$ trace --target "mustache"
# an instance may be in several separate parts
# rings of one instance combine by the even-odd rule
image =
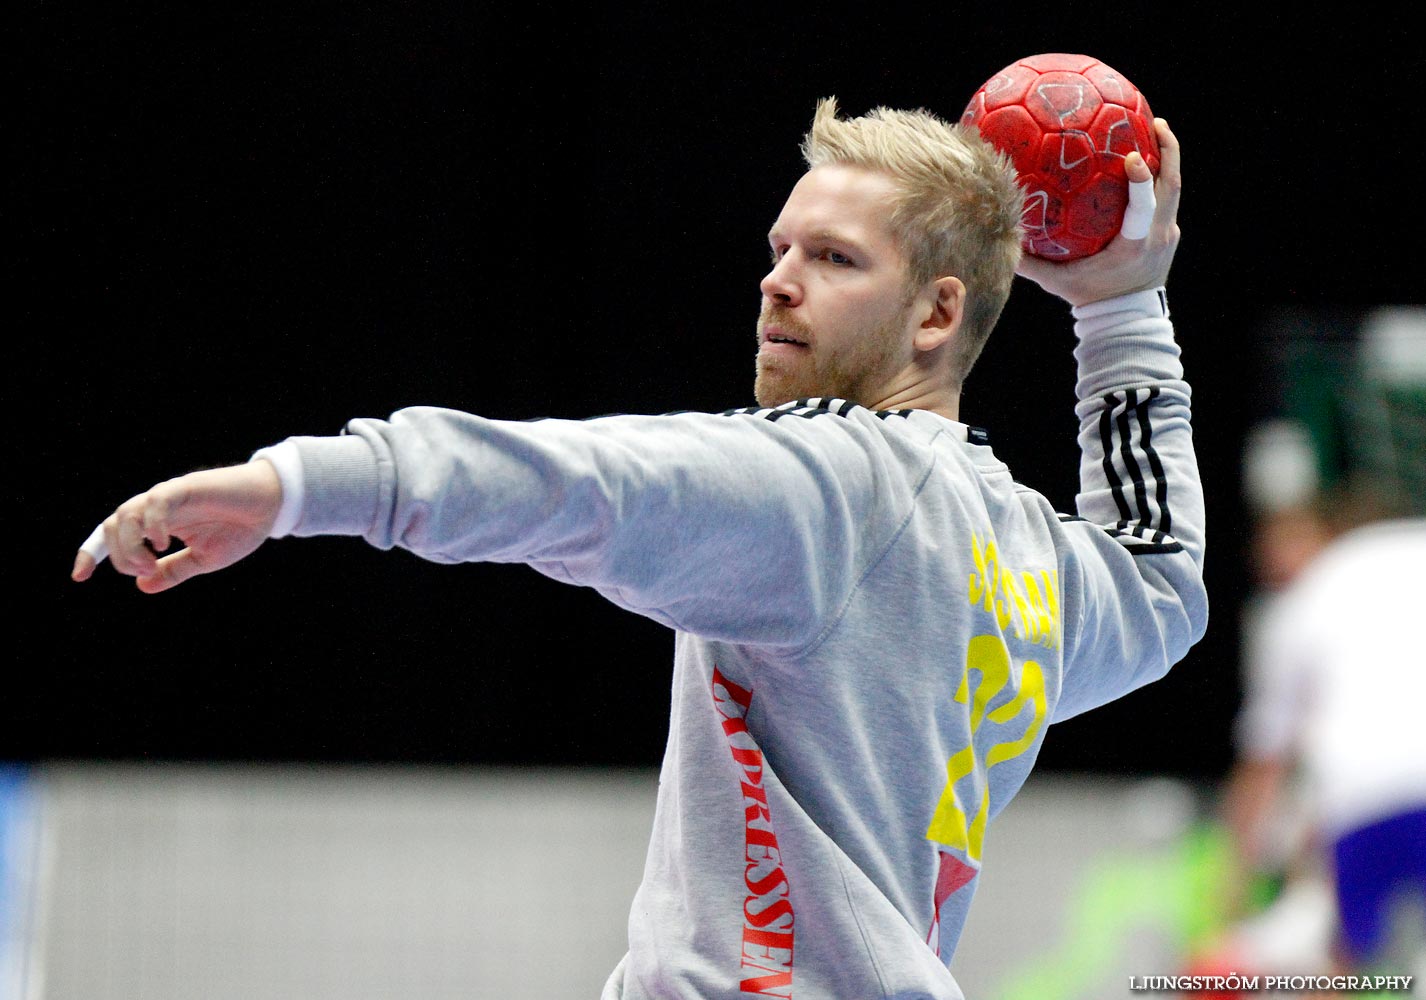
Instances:
[[[811,327],[792,315],[788,307],[775,304],[765,304],[760,311],[758,323],[759,336],[763,329],[770,325],[778,327],[787,333],[810,344],[816,337]]]

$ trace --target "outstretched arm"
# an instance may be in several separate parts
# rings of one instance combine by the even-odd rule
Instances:
[[[904,445],[917,473],[898,473],[888,449],[887,421],[870,410],[844,403],[719,414],[625,415],[588,420],[501,421],[434,407],[408,407],[386,420],[354,419],[342,436],[293,438],[260,452],[251,465],[198,473],[165,483],[125,503],[104,525],[117,570],[136,576],[141,590],[153,593],[238,561],[268,536],[359,535],[378,548],[402,547],[433,562],[522,562],[557,580],[594,588],[620,606],[678,629],[714,638],[799,649],[813,641],[903,525],[934,456],[911,437]],[[145,542],[164,548],[171,535],[190,548],[158,560]],[[83,553],[76,559],[76,579],[88,577],[95,560]]]
[[[159,484],[125,502],[106,518],[96,536],[102,537],[102,550],[88,544],[77,553],[71,576],[81,583],[92,575],[105,550],[116,571],[135,577],[138,588],[148,594],[167,590],[195,576],[228,567],[256,550],[269,535],[282,502],[282,489],[276,472],[270,463],[261,459],[247,464],[192,473]],[[187,547],[163,557],[175,537]]]

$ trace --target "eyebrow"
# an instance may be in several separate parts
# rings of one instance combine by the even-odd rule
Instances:
[[[823,228],[812,231],[809,235],[809,241],[815,243],[835,243],[862,250],[867,249],[863,242],[845,234],[832,229]],[[768,241],[772,241],[780,235],[775,226],[768,231]]]

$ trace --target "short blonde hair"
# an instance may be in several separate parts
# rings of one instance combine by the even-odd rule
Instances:
[[[925,110],[907,111],[878,108],[861,118],[838,119],[836,98],[828,97],[818,102],[811,129],[802,142],[802,154],[810,169],[825,164],[849,165],[886,174],[899,189],[890,220],[892,231],[909,260],[908,286],[914,290],[939,277],[954,274],[966,287],[966,311],[952,351],[953,376],[961,383],[982,349],[1007,300],[1021,252],[1023,194],[1010,161],[971,129],[948,123]]]

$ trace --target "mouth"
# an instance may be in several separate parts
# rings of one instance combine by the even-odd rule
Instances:
[[[793,348],[807,348],[809,345],[807,340],[793,334],[782,328],[775,326],[768,326],[763,329],[761,339],[761,345],[766,348],[770,345],[780,345]]]

